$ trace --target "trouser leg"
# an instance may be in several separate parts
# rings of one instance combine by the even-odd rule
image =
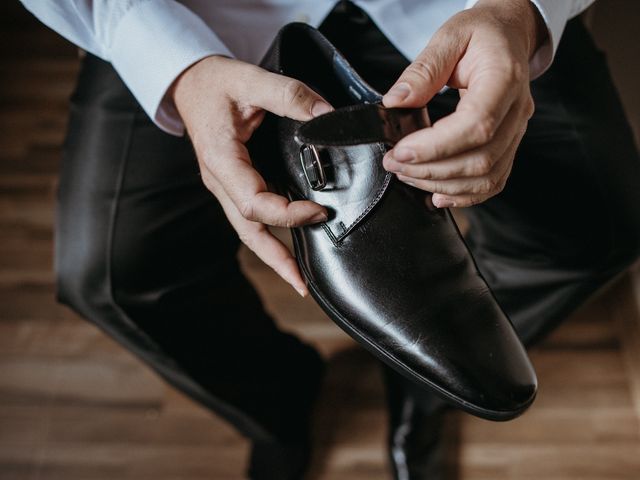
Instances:
[[[254,289],[240,272],[236,256],[239,242],[216,199],[203,187],[191,145],[186,139],[168,135],[159,130],[142,111],[110,65],[90,55],[85,60],[73,100],[60,181],[57,218],[56,259],[59,298],[145,360],[167,380],[210,409],[222,415],[256,441],[287,441],[305,434],[310,406],[318,388],[322,364],[317,352],[294,337],[280,331],[265,312]]]

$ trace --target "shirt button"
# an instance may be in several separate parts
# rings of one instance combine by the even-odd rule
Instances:
[[[300,13],[296,15],[295,20],[298,22],[307,23],[310,21],[310,17],[308,14],[302,13]]]

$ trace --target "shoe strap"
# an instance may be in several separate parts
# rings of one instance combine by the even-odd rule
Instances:
[[[373,104],[359,104],[340,108],[315,118],[301,125],[297,130],[295,136],[297,142],[304,145],[327,146],[343,146],[376,143],[383,143],[393,146],[402,138],[411,133],[430,126],[430,122],[426,108],[386,108],[378,103]]]

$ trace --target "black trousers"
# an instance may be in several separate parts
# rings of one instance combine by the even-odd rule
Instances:
[[[99,326],[150,365],[168,381],[225,418],[254,440],[288,440],[300,434],[323,367],[317,352],[294,337],[278,330],[238,267],[236,257],[239,241],[214,197],[202,185],[190,140],[165,134],[153,125],[109,64],[90,55],[85,58],[73,99],[59,187],[56,252],[59,299]],[[578,20],[569,23],[554,66],[532,86],[537,109],[517,154],[514,169],[504,193],[467,211],[472,227],[468,238],[478,264],[524,340],[529,344],[557,324],[593,292],[636,259],[640,250],[640,160],[604,59]],[[341,5],[320,27],[373,86],[385,92],[408,63],[361,11]],[[455,109],[455,91],[437,97],[429,106],[435,119]]]

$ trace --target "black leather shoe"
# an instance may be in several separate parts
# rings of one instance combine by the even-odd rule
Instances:
[[[452,439],[445,438],[444,423],[447,406],[440,398],[427,393],[418,391],[391,370],[385,368],[385,373],[389,427],[387,439],[390,464],[394,480],[442,480],[455,478],[456,459],[451,459]]]
[[[327,115],[332,131],[315,145],[311,140],[315,130],[300,123],[268,114],[250,146],[257,167],[278,192],[292,199],[309,199],[327,207],[331,217],[324,223],[292,230],[296,256],[311,293],[330,318],[378,358],[415,383],[434,392],[468,412],[492,420],[506,420],[521,414],[532,402],[536,392],[536,377],[523,347],[478,270],[448,210],[433,208],[430,194],[404,184],[383,169],[382,161],[387,145],[408,132],[427,125],[426,110],[388,110],[378,107],[382,96],[365,83],[321,33],[306,24],[290,24],[283,27],[261,64],[265,69],[301,80],[325,97],[338,110]],[[361,138],[352,134],[365,131]]]

